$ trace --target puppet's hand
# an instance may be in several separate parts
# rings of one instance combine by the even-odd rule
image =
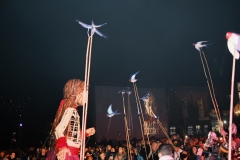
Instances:
[[[71,156],[71,152],[70,151],[67,147],[62,147],[64,148],[61,148],[57,154],[57,156],[58,160],[65,160],[66,159],[66,155],[67,153],[70,157]]]
[[[86,129],[86,134],[87,132],[88,136],[94,135],[96,131],[95,128],[91,127],[93,128]]]

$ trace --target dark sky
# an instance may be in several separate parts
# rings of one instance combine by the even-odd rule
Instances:
[[[75,20],[90,24],[92,20],[97,24],[108,23],[98,30],[106,35],[107,39],[94,35],[93,42],[92,59],[90,79],[92,85],[103,85],[130,86],[128,79],[133,72],[140,71],[138,78],[142,79],[138,85],[151,86],[160,86],[183,85],[202,86],[206,85],[198,50],[193,47],[192,43],[205,40],[209,41],[212,45],[204,49],[213,78],[213,82],[219,84],[230,84],[232,67],[232,57],[227,48],[225,34],[229,31],[240,33],[240,0],[204,0],[200,1],[186,0],[179,1],[167,0],[155,0],[149,1],[141,0],[52,0],[0,0],[0,64],[1,80],[0,95],[5,96],[17,96],[32,97],[44,108],[57,106],[62,96],[62,89],[67,80],[74,78],[84,79],[85,58],[87,41],[87,30],[81,27]],[[237,60],[236,73],[236,81],[240,79],[238,75],[239,62]]]

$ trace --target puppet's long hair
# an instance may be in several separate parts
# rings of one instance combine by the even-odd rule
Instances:
[[[79,79],[70,79],[65,85],[63,91],[63,99],[61,102],[56,114],[54,121],[52,125],[52,128],[50,132],[49,147],[53,149],[54,147],[55,149],[55,133],[54,135],[55,129],[60,122],[63,115],[66,109],[74,106],[78,106],[83,105],[76,102],[76,95],[77,95],[83,92],[84,88],[84,81],[82,81]]]

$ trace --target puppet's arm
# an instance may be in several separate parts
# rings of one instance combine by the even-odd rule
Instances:
[[[56,128],[55,130],[56,140],[57,138],[56,145],[56,149],[63,148],[61,147],[67,146],[66,139],[63,133],[64,133],[65,130],[68,125],[69,122],[73,112],[73,108],[67,108],[64,113],[60,122]]]
[[[95,134],[96,130],[95,132],[95,128],[91,127],[93,128],[90,128],[86,129],[85,133],[85,137],[88,137]],[[80,130],[80,136],[82,134],[82,130]]]

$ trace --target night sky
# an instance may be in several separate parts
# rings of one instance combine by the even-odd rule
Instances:
[[[177,85],[206,86],[206,82],[198,51],[193,47],[192,43],[206,40],[212,45],[203,49],[208,61],[214,84],[231,86],[232,56],[228,50],[225,36],[228,31],[240,33],[240,7],[240,0],[204,0],[200,1],[186,0],[179,1],[175,0],[157,0],[152,1],[136,0],[57,0],[0,0],[0,65],[1,79],[0,94],[4,97],[31,97],[34,104],[33,114],[45,115],[45,119],[53,120],[57,108],[62,96],[62,89],[67,80],[74,78],[84,79],[86,47],[87,43],[87,30],[79,25],[76,20],[89,24],[93,20],[95,24],[108,23],[98,30],[107,36],[107,40],[95,34],[93,40],[92,61],[90,79],[90,85],[132,86],[127,80],[132,73],[139,71],[139,86],[156,87],[172,86]],[[236,81],[240,81],[239,70],[239,61],[236,65]]]

